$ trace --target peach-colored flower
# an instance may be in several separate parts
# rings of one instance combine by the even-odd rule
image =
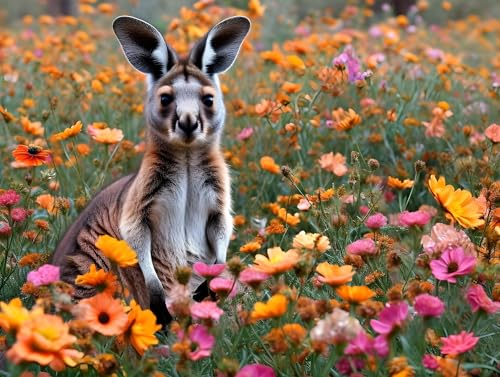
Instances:
[[[274,247],[267,250],[268,257],[261,254],[255,255],[254,265],[254,269],[271,275],[287,271],[291,269],[296,265],[299,260],[299,255],[296,250],[292,249],[286,252],[285,252],[279,247]]]
[[[346,164],[346,157],[339,153],[328,152],[330,153],[324,154],[320,157],[319,162],[321,168],[334,174],[338,176],[342,176],[346,174],[348,170]]]
[[[94,125],[89,125],[87,129],[88,134],[92,137],[92,139],[100,143],[107,144],[115,144],[121,141],[124,137],[122,129],[106,128],[102,129],[98,128]]]
[[[491,124],[491,125],[487,127],[484,133],[484,135],[494,143],[499,143],[500,141],[500,125],[496,124]]]
[[[316,271],[321,275],[317,277],[320,282],[328,284],[332,286],[336,286],[345,284],[351,281],[355,273],[352,269],[352,265],[337,266],[339,265],[332,265],[327,262],[322,262],[316,267]]]

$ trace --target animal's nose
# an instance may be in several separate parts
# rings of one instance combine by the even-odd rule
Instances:
[[[178,124],[180,129],[183,130],[184,133],[189,136],[190,135],[195,131],[198,126],[198,122],[195,116],[194,116],[190,114],[182,114],[179,118]]]

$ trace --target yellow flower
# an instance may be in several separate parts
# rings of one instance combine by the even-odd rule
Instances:
[[[275,318],[279,317],[286,313],[288,305],[288,299],[282,294],[276,294],[269,299],[267,303],[260,302],[256,302],[254,306],[253,310],[251,314],[251,320],[255,321],[264,319]]]
[[[484,225],[484,220],[480,218],[483,216],[484,212],[482,205],[472,195],[469,191],[460,189],[455,190],[452,185],[446,185],[445,177],[440,177],[438,181],[433,174],[428,181],[429,189],[432,194],[445,211],[445,216],[452,222],[457,221],[463,228],[474,228]]]
[[[156,318],[152,311],[148,309],[143,311],[138,304],[132,299],[131,305],[131,309],[128,315],[128,329],[126,334],[131,344],[141,356],[150,346],[158,344],[158,340],[154,334],[157,331],[161,329],[161,325],[156,324]]]
[[[302,231],[294,237],[293,242],[293,247],[299,249],[304,249],[311,250],[316,249],[322,253],[329,249],[330,245],[329,241],[327,237],[316,233],[305,233],[305,231]]]
[[[116,263],[121,267],[128,267],[136,265],[138,261],[135,251],[128,245],[126,241],[122,240],[118,240],[108,235],[102,235],[104,236],[99,236],[94,245],[108,258],[112,261]]]
[[[8,304],[4,302],[0,302],[0,328],[7,332],[12,331],[17,331],[20,327],[23,322],[29,318],[30,314],[28,310],[24,308],[21,299],[16,297],[17,298],[12,299]]]
[[[293,268],[299,260],[299,256],[296,250],[290,250],[285,252],[279,247],[269,248],[267,252],[268,258],[261,254],[255,256],[254,264],[255,264],[254,268],[257,270],[271,275],[287,271]]]

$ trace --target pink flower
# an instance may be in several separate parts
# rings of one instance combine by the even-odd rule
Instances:
[[[438,317],[442,315],[445,310],[445,305],[442,300],[437,297],[433,296],[429,294],[419,294],[415,299],[414,307],[417,314],[423,317]]]
[[[389,343],[385,335],[380,335],[376,337],[375,337],[373,342],[373,346],[376,353],[381,357],[385,357],[389,355]]]
[[[191,327],[191,330],[189,334],[189,338],[195,347],[193,351],[189,353],[189,358],[194,361],[211,356],[212,349],[215,343],[215,337],[211,335],[206,327],[202,325],[196,324]]]
[[[425,368],[433,370],[438,370],[436,369],[440,366],[439,365],[434,355],[429,354],[425,354],[422,359],[422,363]]]
[[[344,351],[344,354],[349,355],[353,355],[370,354],[374,351],[373,340],[365,331],[361,331],[355,338],[351,340]]]
[[[229,295],[229,297],[233,297],[236,295],[237,291],[237,285],[234,280],[225,278],[224,278],[217,277],[210,281],[209,286],[211,290],[224,296]]]
[[[474,270],[476,263],[476,258],[470,255],[466,255],[464,251],[461,247],[455,247],[455,248],[444,251],[440,258],[436,260],[432,260],[430,263],[431,270],[436,279],[456,283],[456,276],[460,276],[469,274]]]
[[[0,194],[0,206],[5,206],[9,207],[14,205],[18,203],[21,197],[16,191],[12,190],[8,190]]]
[[[424,226],[430,221],[431,217],[429,213],[420,210],[412,212],[406,211],[402,212],[399,216],[399,223],[403,226],[407,227],[414,226]]]
[[[193,268],[194,272],[199,275],[206,278],[215,277],[219,275],[223,272],[225,268],[225,264],[218,264],[208,265],[202,262],[198,262],[194,263]]]
[[[468,302],[471,307],[473,312],[477,312],[478,310],[482,310],[488,313],[492,314],[500,311],[500,302],[495,302],[490,299],[487,295],[482,286],[474,284],[469,287],[467,291],[466,296]]]
[[[271,276],[263,272],[259,271],[258,271],[252,268],[246,268],[241,272],[239,276],[239,280],[243,283],[248,285],[254,288],[258,287],[263,281],[267,280],[267,279]]]
[[[246,127],[237,135],[237,139],[241,141],[245,140],[251,137],[252,136],[254,131],[252,127]]]
[[[365,220],[365,224],[368,228],[373,229],[378,229],[386,225],[387,225],[387,217],[380,213],[377,213],[370,216]]]
[[[220,317],[224,314],[224,311],[218,307],[216,303],[212,301],[201,301],[203,302],[198,302],[191,305],[190,312],[191,310],[191,316],[195,319],[201,319],[205,320],[210,319],[216,321],[218,321]]]
[[[338,56],[333,59],[332,64],[338,67],[346,67],[348,72],[348,80],[350,83],[354,83],[357,81],[364,80],[366,72],[361,72],[360,66],[360,62],[355,54],[352,45],[347,45],[342,53]]]
[[[299,210],[306,211],[311,207],[311,203],[306,199],[305,198],[301,198],[298,204],[297,203],[297,207]]]
[[[500,125],[495,124],[491,124],[491,125],[487,127],[484,133],[484,135],[494,143],[499,143],[500,141]]]
[[[382,335],[388,335],[392,333],[397,327],[402,327],[406,318],[408,314],[408,305],[404,302],[400,302],[396,303],[391,303],[386,306],[379,314],[379,320],[372,319],[370,323],[374,331]]]
[[[240,370],[236,375],[235,377],[275,377],[275,375],[274,371],[271,367],[260,364],[249,364],[240,369]]]
[[[5,237],[10,235],[12,231],[12,229],[8,223],[4,221],[0,221],[0,237]]]
[[[441,348],[441,352],[446,355],[458,355],[466,352],[472,349],[476,345],[479,340],[479,337],[474,337],[474,333],[468,333],[465,331],[463,331],[459,334],[455,335],[451,335],[447,337],[442,337],[443,346]]]
[[[376,253],[377,249],[375,243],[372,239],[361,239],[349,244],[346,248],[346,252],[350,254],[357,255],[372,255]]]
[[[354,371],[353,367],[357,370],[362,370],[365,366],[365,362],[362,360],[358,358],[346,357],[342,357],[336,362],[335,367],[336,371],[343,375],[351,376]]]
[[[439,255],[447,249],[455,248],[459,246],[463,248],[466,254],[475,255],[475,250],[474,245],[465,232],[461,230],[457,230],[454,226],[441,223],[437,223],[432,227],[430,235],[424,235],[422,238],[421,243],[425,252],[431,256],[434,254]]]
[[[15,208],[13,209],[12,209],[10,214],[13,221],[20,223],[24,221],[27,217],[29,213],[28,211],[27,211],[23,208]]]
[[[36,270],[30,271],[27,276],[27,281],[38,287],[38,286],[47,285],[60,280],[60,267],[48,264],[45,264],[41,266]]]

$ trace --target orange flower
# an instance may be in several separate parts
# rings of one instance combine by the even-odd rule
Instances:
[[[0,113],[3,117],[6,123],[8,123],[12,121],[16,120],[16,117],[0,105]]]
[[[110,272],[107,272],[102,269],[97,270],[95,264],[91,264],[89,272],[85,274],[76,276],[75,283],[79,285],[90,286],[95,287],[100,292],[104,292],[108,293],[112,295],[116,291],[117,287],[117,276]]]
[[[288,82],[283,83],[281,89],[287,93],[296,93],[300,91],[302,87],[302,85],[293,83],[286,81]]]
[[[55,205],[55,197],[49,194],[41,194],[43,195],[39,195],[36,199],[36,203],[42,208],[46,210],[49,214],[53,215],[57,213],[57,209]]]
[[[306,233],[305,231],[301,231],[294,237],[293,242],[293,247],[297,249],[304,249],[311,250],[315,249],[322,253],[330,248],[330,244],[329,239],[325,236],[321,235],[318,233]]]
[[[128,245],[126,241],[122,240],[118,240],[108,235],[102,235],[104,236],[99,236],[95,243],[95,245],[107,258],[116,263],[121,267],[128,267],[136,265],[138,263],[136,254],[134,250]]]
[[[288,299],[282,294],[276,294],[269,299],[267,303],[260,302],[256,302],[252,311],[250,317],[252,321],[256,321],[264,319],[274,318],[279,317],[286,313],[288,305]]]
[[[51,141],[54,142],[65,140],[71,137],[78,135],[81,131],[82,127],[82,123],[81,121],[77,121],[76,123],[71,126],[71,127],[67,128],[61,132],[52,135],[50,138]]]
[[[361,122],[361,118],[354,110],[350,108],[346,112],[343,108],[339,108],[332,111],[333,124],[333,128],[334,128],[338,131],[347,131],[353,128],[353,127]]]
[[[22,116],[20,120],[21,126],[23,127],[24,131],[35,136],[42,136],[44,133],[44,129],[41,124],[41,122],[31,122],[28,117],[27,117]]]
[[[107,144],[115,144],[119,142],[124,138],[123,131],[120,129],[116,129],[106,128],[102,129],[98,128],[94,125],[89,125],[87,129],[88,134],[92,137],[92,139],[100,143]]]
[[[445,216],[452,222],[456,221],[465,228],[473,228],[481,226],[485,223],[482,218],[484,213],[484,207],[472,195],[469,191],[460,189],[455,190],[452,185],[446,185],[445,177],[440,177],[438,181],[433,174],[428,181],[429,189],[434,197],[443,208],[446,211]]]
[[[150,346],[158,344],[158,340],[154,334],[157,331],[161,329],[161,325],[156,324],[156,318],[152,311],[148,309],[143,311],[138,304],[132,299],[131,305],[131,309],[128,315],[128,323],[127,325],[128,329],[126,335],[134,348],[141,356]]]
[[[69,334],[69,327],[59,316],[46,314],[39,314],[24,322],[22,326],[17,333],[16,342],[6,354],[11,361],[16,364],[23,362],[35,362],[44,366],[49,365],[53,370],[58,371],[64,370],[66,366],[75,367],[84,354],[76,350],[70,348],[78,339],[74,336]]]
[[[392,188],[400,190],[407,189],[413,187],[414,183],[414,181],[412,180],[406,179],[402,181],[397,178],[393,178],[395,177],[388,176],[387,183],[388,186]]]
[[[327,262],[319,263],[315,270],[322,276],[317,277],[320,282],[328,284],[332,286],[336,286],[348,283],[352,280],[352,276],[356,273],[352,269],[352,265],[337,266],[339,265],[332,265]]]
[[[12,153],[15,159],[21,166],[26,167],[30,167],[39,166],[47,163],[51,160],[49,150],[43,150],[41,147],[31,144],[29,146],[23,145],[19,145]]]
[[[128,318],[124,307],[118,299],[114,299],[109,293],[100,293],[90,298],[81,300],[78,304],[76,310],[78,318],[87,322],[90,328],[106,336],[114,336],[122,334],[127,329]]]
[[[305,69],[305,65],[301,58],[296,55],[290,55],[286,57],[286,60],[289,66],[294,69],[300,71],[304,70]]]
[[[248,4],[248,8],[249,14],[252,18],[255,18],[262,17],[264,13],[266,7],[261,4],[259,0],[249,0]]]
[[[490,124],[486,129],[484,133],[484,135],[494,143],[499,143],[500,141],[500,125],[494,124]]]
[[[262,169],[274,174],[279,174],[281,170],[279,165],[276,164],[273,158],[268,156],[265,156],[260,159],[260,165]]]
[[[292,249],[286,252],[285,252],[279,247],[274,247],[267,250],[268,258],[261,254],[256,255],[254,261],[255,265],[254,268],[259,271],[272,275],[290,270],[296,265],[299,260],[299,255],[296,250]]]
[[[285,208],[280,208],[279,207],[277,216],[286,223],[291,226],[295,226],[300,223],[300,219],[298,214],[293,215],[288,213],[287,212]]]
[[[367,300],[375,296],[377,294],[366,286],[351,286],[343,285],[336,289],[336,293],[343,299],[351,303],[359,303]]]
[[[30,314],[28,310],[24,308],[21,299],[16,297],[17,298],[12,299],[8,304],[4,302],[0,302],[0,328],[7,332],[12,331],[17,331],[21,327],[22,323],[28,319]]]
[[[239,248],[240,252],[245,253],[253,253],[259,250],[262,246],[263,245],[259,242],[254,241],[247,243]]]
[[[346,158],[342,154],[330,152],[331,153],[324,154],[320,157],[319,162],[321,168],[326,170],[338,176],[342,176],[346,174],[348,170],[346,164]]]

